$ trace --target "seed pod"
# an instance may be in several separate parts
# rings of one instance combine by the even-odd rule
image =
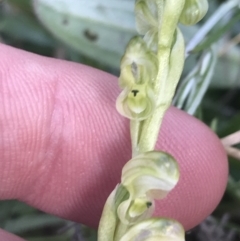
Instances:
[[[151,219],[143,221],[135,225],[126,232],[120,240],[121,241],[174,241],[183,241],[185,240],[184,235],[184,229],[181,224],[176,221],[172,219],[164,218],[153,218],[155,219]]]
[[[180,22],[181,23],[185,25],[193,25],[200,21],[205,15],[207,13],[208,7],[208,1],[206,0],[186,0],[182,13],[179,20]]]
[[[147,84],[140,85],[138,84],[134,84],[130,88],[126,87],[117,99],[116,106],[117,109],[120,114],[130,119],[135,120],[141,121],[147,118],[152,114],[155,109],[155,97],[152,88]]]

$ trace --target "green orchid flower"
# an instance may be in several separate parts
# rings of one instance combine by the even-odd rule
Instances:
[[[162,199],[174,188],[178,181],[179,177],[179,170],[178,165],[174,158],[168,154],[163,152],[157,151],[151,151],[139,155],[133,158],[128,162],[124,165],[122,172],[121,184],[126,188],[129,193],[129,198],[120,204],[117,210],[118,216],[121,221],[126,224],[133,224],[145,219],[151,217],[154,210],[154,199]]]
[[[130,41],[127,47],[124,55],[121,61],[120,69],[121,69],[119,80],[119,85],[122,89],[133,84],[141,84],[148,83],[152,84],[155,80],[158,69],[158,60],[156,55],[149,49],[144,41],[141,37],[133,37]]]
[[[156,103],[154,93],[150,85],[148,84],[133,84],[132,86],[128,87],[126,87],[117,99],[116,103],[116,107],[119,113],[124,116],[130,119],[135,120],[141,121],[149,117],[154,111],[156,106],[155,103]]]
[[[149,50],[145,42],[141,37],[134,37],[129,43],[126,49],[125,55],[123,57],[121,63],[121,73],[119,79],[119,83],[120,87],[124,89],[118,98],[116,103],[116,107],[120,114],[132,120],[136,120],[140,121],[145,119],[149,117],[154,111],[156,107],[156,100],[153,90],[153,83],[156,77],[158,70],[158,61],[156,56],[153,52]]]

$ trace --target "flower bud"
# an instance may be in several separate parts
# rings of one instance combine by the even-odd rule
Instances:
[[[130,88],[126,87],[117,99],[116,106],[117,109],[120,114],[130,119],[139,121],[143,120],[147,118],[152,114],[155,109],[155,97],[152,88],[147,84],[140,85],[138,84],[133,84]]]
[[[174,220],[166,218],[153,218],[155,219],[151,219],[143,221],[135,225],[126,232],[120,240],[121,241],[174,241],[183,241],[185,240],[184,236],[184,229],[181,224]]]
[[[208,7],[208,1],[206,0],[186,0],[185,3],[182,13],[179,20],[180,22],[181,23],[185,25],[193,25],[200,21],[205,15],[207,13]]]

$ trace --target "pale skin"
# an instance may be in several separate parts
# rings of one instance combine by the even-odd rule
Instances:
[[[131,157],[131,148],[129,130],[129,121],[118,114],[115,108],[115,100],[120,92],[117,82],[117,78],[103,72],[78,64],[39,56],[9,47],[4,45],[0,45],[0,178],[0,199],[18,199],[46,212],[71,220],[89,225],[96,228],[98,223],[105,200],[111,191],[119,181],[122,167]],[[213,211],[224,193],[227,177],[227,160],[225,152],[219,140],[212,131],[198,120],[174,108],[170,108],[164,118],[162,129],[157,144],[157,148],[171,153],[179,163],[181,171],[181,177],[179,183],[172,193],[165,199],[158,202],[156,215],[171,217],[176,219],[182,223],[187,230],[194,227]],[[15,236],[0,230],[0,240],[12,241],[23,240]]]

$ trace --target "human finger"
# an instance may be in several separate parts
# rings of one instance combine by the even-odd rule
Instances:
[[[116,78],[106,73],[79,64],[42,57],[9,47],[1,45],[0,76],[1,89],[0,104],[0,130],[2,134],[0,141],[0,195],[1,199],[18,199],[46,212],[96,227],[105,201],[109,193],[120,179],[121,169],[125,162],[130,159],[131,153],[128,121],[119,115],[115,109],[115,101],[119,92]],[[157,147],[170,153],[178,160],[181,171],[180,182],[170,195],[158,204],[156,214],[175,218],[184,224],[187,230],[196,225],[214,209],[223,194],[226,183],[227,173],[226,155],[222,146],[217,137],[204,124],[192,117],[172,107],[168,112],[164,121]]]

